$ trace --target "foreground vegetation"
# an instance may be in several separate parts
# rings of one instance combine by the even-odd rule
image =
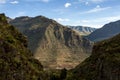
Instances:
[[[58,70],[43,70],[43,66],[41,64],[38,60],[34,59],[32,54],[27,48],[27,40],[25,36],[24,36],[11,25],[7,23],[6,18],[4,14],[1,14],[0,17],[0,80],[120,80],[120,34],[110,39],[99,42],[95,44],[93,48],[92,55],[83,62],[73,69],[68,71],[66,69]]]

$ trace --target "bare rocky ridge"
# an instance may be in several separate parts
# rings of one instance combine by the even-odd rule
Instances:
[[[64,26],[60,24],[55,21],[42,16],[38,16],[36,17],[32,17],[34,18],[28,17],[19,17],[11,21],[10,23],[17,27],[19,30],[27,36],[29,41],[28,46],[30,50],[34,53],[34,57],[39,60],[43,64],[45,68],[64,68],[64,67],[69,69],[74,67],[88,57],[90,54],[92,46],[93,43],[86,39],[82,37],[77,33],[71,29]]]

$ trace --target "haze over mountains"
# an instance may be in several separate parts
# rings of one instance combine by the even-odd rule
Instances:
[[[45,66],[43,67],[50,68],[72,68],[74,67],[88,57],[90,54],[93,43],[90,41],[86,39],[81,36],[75,31],[62,25],[51,19],[49,19],[43,16],[31,17],[30,17],[24,16],[26,17],[21,17],[15,18],[15,19],[10,21],[11,24],[15,26],[24,34],[28,37],[28,42],[29,40],[28,46],[30,50],[34,53],[34,57],[40,61]]]
[[[84,36],[88,35],[97,29],[95,28],[82,26],[67,26],[70,28],[76,31],[81,35],[85,35]]]
[[[92,41],[100,41],[106,39],[107,39],[116,35],[120,33],[120,20],[117,21],[108,23],[109,24],[105,24],[102,28],[96,30],[92,33],[89,35],[88,34],[88,39]]]

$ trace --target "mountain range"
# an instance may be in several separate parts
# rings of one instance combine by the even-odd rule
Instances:
[[[90,41],[81,36],[75,31],[70,28],[67,27],[62,25],[51,19],[45,18],[47,17],[42,16],[32,17],[24,16],[22,17],[18,17],[10,21],[10,24],[14,25],[20,31],[25,35],[28,37],[28,45],[29,49],[33,52],[35,58],[39,60],[43,65],[46,68],[68,68],[73,68],[74,67],[85,59],[89,56],[92,48],[93,43]]]
[[[109,24],[105,24],[102,28],[96,30],[89,35],[88,36],[87,38],[92,41],[96,41],[94,42],[99,41],[110,38],[120,33],[120,20],[117,21],[108,23]]]
[[[28,44],[29,44],[26,37],[22,34],[13,26],[9,24],[4,14],[0,14],[0,80],[120,80],[120,34],[117,35],[109,39],[108,39],[101,41],[95,43],[92,50],[92,54],[81,63],[74,68],[67,71],[65,68],[61,70],[57,70],[55,66],[52,70],[44,70],[45,65],[41,65],[40,60],[39,62],[36,58],[35,60],[35,55],[27,48]],[[29,34],[28,38],[30,39],[32,38],[33,39],[37,37],[35,36],[36,35],[32,36],[31,35],[39,33],[39,35],[42,35],[37,40],[40,38],[42,42],[39,41],[40,45],[42,45],[42,49],[45,51],[51,50],[51,44],[52,42],[53,51],[56,52],[51,54],[53,59],[55,58],[54,55],[58,52],[54,51],[54,49],[59,50],[56,48],[64,47],[68,47],[71,49],[77,49],[73,47],[77,47],[78,42],[77,40],[79,40],[83,43],[80,44],[86,43],[81,49],[81,50],[85,47],[86,51],[88,49],[88,53],[89,53],[89,48],[87,48],[85,46],[89,46],[90,42],[90,41],[82,37],[74,31],[69,28],[65,27],[62,25],[50,19],[46,18],[42,16],[37,16],[39,17],[30,18],[28,17],[24,19],[22,18],[23,22],[25,22],[26,28],[23,27],[23,30],[20,25],[18,29],[21,30],[24,34],[28,35]],[[69,31],[70,35],[67,35],[67,40],[65,44],[66,45],[59,45],[55,46],[56,43],[60,43],[59,40],[61,40],[66,41],[61,38],[60,33],[60,31],[63,36],[62,32],[66,33],[64,35],[68,34],[68,30]],[[41,25],[43,26],[36,27],[36,26],[31,28],[27,26],[28,24],[28,19],[33,19],[34,23],[42,22]],[[69,38],[73,38],[72,39],[74,43],[69,43]],[[45,58],[46,60],[46,55],[45,55],[39,58]],[[73,56],[77,54],[78,54],[77,52],[73,54],[71,55]],[[63,58],[64,56],[60,60],[65,60]],[[28,25],[34,25],[32,23]],[[44,53],[42,51],[38,53]],[[71,63],[75,66],[76,64]],[[62,49],[64,52],[66,51]],[[44,54],[48,54],[50,53],[46,53]],[[84,54],[80,53],[79,54],[83,54],[81,56]],[[20,20],[21,19],[16,18]],[[53,44],[52,41],[52,39],[53,40]],[[71,59],[74,60],[74,59],[75,58]],[[16,25],[18,24],[17,22]],[[77,35],[78,37],[75,36]],[[54,64],[54,59],[53,62]]]
[[[81,35],[85,35],[85,36],[90,34],[91,33],[97,29],[95,28],[82,26],[67,26],[70,28],[74,30],[80,34]]]

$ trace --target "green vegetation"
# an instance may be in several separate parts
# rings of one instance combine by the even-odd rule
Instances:
[[[19,32],[12,26],[7,23],[6,18],[4,14],[0,14],[0,80],[38,80],[40,77],[42,80],[42,76],[41,76],[43,73],[43,68],[40,62],[36,60],[32,57],[32,53],[27,49],[27,40],[25,36],[24,36]]]
[[[120,80],[120,76],[119,78],[120,74],[120,34],[110,39],[106,40],[105,40],[101,42],[96,43],[93,48],[92,55],[79,65],[74,69],[70,72],[72,72],[71,79],[74,80]]]
[[[32,54],[27,48],[27,41],[26,37],[22,35],[19,31],[11,25],[7,23],[6,18],[4,14],[0,14],[0,80],[120,80],[120,34],[110,39],[102,41],[95,44],[93,48],[92,55],[83,62],[80,64],[75,68],[71,70],[67,71],[65,68],[61,70],[43,70],[43,67],[39,61],[33,58]],[[72,45],[77,44],[76,40],[74,41],[75,43],[70,44],[68,39],[68,42],[66,42],[66,45]],[[54,32],[57,33],[56,37],[57,36],[61,41],[63,39],[59,36],[58,35],[58,32]],[[69,32],[65,33],[67,36],[61,36],[64,37],[73,38],[71,37],[67,37]],[[52,36],[54,35],[48,34],[50,35],[46,37]],[[71,32],[70,30],[70,34],[75,34]],[[50,39],[51,41],[51,38],[47,38],[47,40]],[[53,47],[56,48],[55,44]],[[59,35],[63,35],[61,34],[59,34]],[[56,41],[55,37],[54,38]],[[78,38],[80,37],[75,37]]]
[[[27,41],[26,37],[21,34],[18,30],[11,25],[7,23],[6,18],[4,14],[0,14],[0,80],[62,80],[66,77],[67,73],[66,74],[67,70],[66,69],[60,70],[43,70],[43,66],[41,64],[38,60],[34,59],[32,55],[33,55],[27,48]]]

